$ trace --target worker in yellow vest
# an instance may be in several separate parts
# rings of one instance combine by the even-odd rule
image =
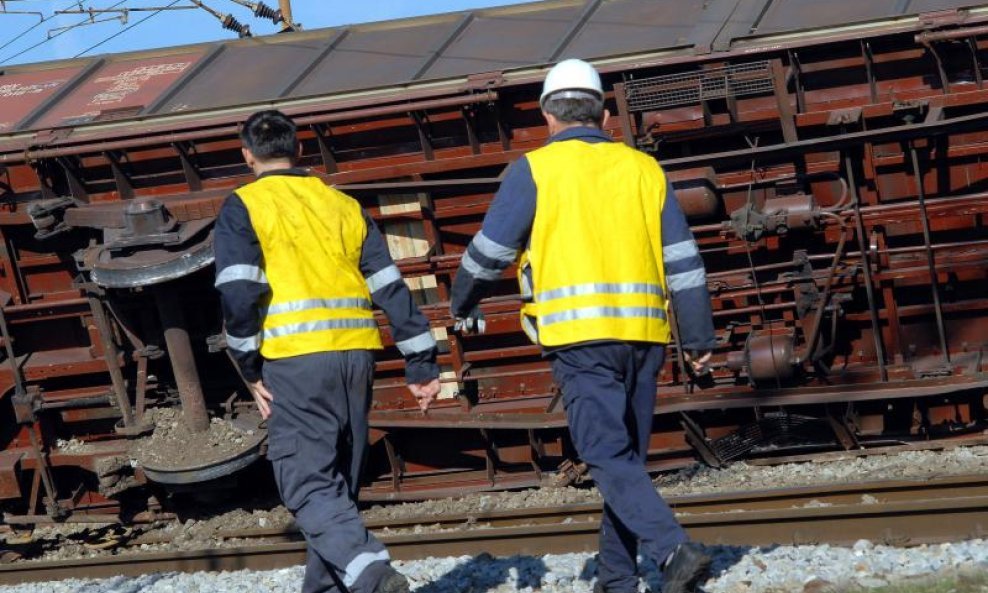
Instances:
[[[357,201],[294,166],[300,150],[294,123],[281,112],[270,110],[252,114],[241,131],[242,153],[257,180],[240,188],[224,202],[215,227],[216,286],[221,295],[227,344],[249,386],[262,416],[268,420],[268,454],[282,498],[308,542],[308,556],[302,592],[408,593],[408,581],[390,566],[387,549],[365,528],[356,508],[360,474],[368,443],[368,421],[374,365],[373,351],[383,347],[371,306],[374,302],[388,314],[393,337],[406,362],[406,379],[412,394],[425,410],[439,390],[436,344],[426,319],[417,308],[389,253],[384,238]]]
[[[477,304],[504,269],[517,262],[523,304],[521,325],[535,343],[542,345],[561,391],[573,442],[604,498],[596,591],[600,593],[630,593],[638,591],[636,555],[639,551],[663,569],[663,593],[690,592],[708,571],[710,559],[699,546],[692,544],[651,482],[645,464],[655,404],[657,378],[671,334],[668,312],[671,298],[679,323],[684,354],[694,373],[705,373],[715,340],[704,266],[691,232],[663,170],[654,158],[613,140],[602,130],[607,120],[600,76],[589,63],[573,59],[558,63],[547,73],[540,102],[551,135],[547,145],[531,152],[510,166],[478,233],[469,244],[453,283],[451,309],[461,332],[483,331],[483,317]]]

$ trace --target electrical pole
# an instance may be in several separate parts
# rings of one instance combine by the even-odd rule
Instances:
[[[289,31],[297,31],[301,30],[301,25],[295,22],[292,16],[291,0],[279,0],[279,6],[283,19],[282,32]]]

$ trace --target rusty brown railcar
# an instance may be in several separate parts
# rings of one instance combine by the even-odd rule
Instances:
[[[525,5],[194,46],[12,67],[0,72],[0,320],[6,360],[0,369],[0,500],[13,520],[78,511],[116,513],[118,496],[109,490],[149,407],[182,406],[187,417],[236,415],[246,404],[241,383],[225,354],[218,301],[212,286],[211,225],[226,194],[251,178],[239,155],[238,123],[256,109],[275,105],[297,119],[303,143],[303,164],[360,200],[382,228],[441,345],[444,389],[438,408],[422,416],[402,386],[402,364],[380,316],[387,347],[379,358],[372,418],[373,458],[366,474],[365,499],[409,499],[574,480],[580,473],[548,367],[520,330],[513,269],[484,304],[489,332],[464,338],[453,334],[446,297],[461,254],[480,223],[506,165],[546,140],[537,100],[546,66],[566,56],[590,59],[604,74],[613,137],[658,157],[670,174],[706,261],[718,336],[713,374],[698,383],[684,373],[675,343],[662,374],[648,465],[656,470],[699,460],[718,465],[745,455],[873,445],[972,434],[985,429],[988,236],[988,88],[988,6],[948,0],[831,1],[784,0],[550,0]],[[82,453],[54,446],[70,437],[92,445]],[[138,493],[148,476],[139,469],[129,478]]]

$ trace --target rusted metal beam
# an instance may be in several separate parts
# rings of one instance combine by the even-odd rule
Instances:
[[[927,263],[929,269],[931,288],[937,324],[937,328],[941,349],[945,362],[949,365],[951,358],[947,337],[940,292],[940,284],[935,261],[935,254],[932,248],[932,244],[928,212],[926,206],[924,183],[924,178],[919,162],[917,151],[914,143],[910,142],[908,146],[919,204],[919,216],[923,231],[923,238]]]
[[[120,361],[119,351],[114,341],[111,327],[101,300],[98,294],[90,293],[88,298],[92,315],[101,343],[101,347],[113,387],[116,405],[121,414],[125,431],[136,427],[136,421],[130,401],[125,380],[119,365]]]
[[[163,329],[169,358],[181,400],[183,421],[190,432],[202,432],[208,429],[209,423],[202,387],[192,349],[181,301],[160,288],[154,291],[154,296]]]

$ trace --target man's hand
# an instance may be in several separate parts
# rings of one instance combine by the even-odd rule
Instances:
[[[486,323],[483,314],[478,306],[474,306],[472,310],[467,315],[462,317],[458,316],[455,317],[456,321],[454,327],[454,331],[458,332],[464,336],[471,333],[484,334],[486,327]]]
[[[417,401],[420,408],[423,412],[427,411],[432,401],[434,401],[440,390],[440,383],[438,378],[422,383],[412,383],[408,384],[408,388]]]
[[[690,365],[690,368],[695,376],[699,376],[703,375],[709,371],[708,364],[712,355],[712,351],[707,351],[697,354],[695,358],[691,357],[689,353],[684,351],[683,353],[683,357],[686,363]]]
[[[252,383],[248,383],[251,393],[260,412],[262,419],[266,420],[271,415],[270,404],[273,400],[273,395],[265,388],[262,379]]]

